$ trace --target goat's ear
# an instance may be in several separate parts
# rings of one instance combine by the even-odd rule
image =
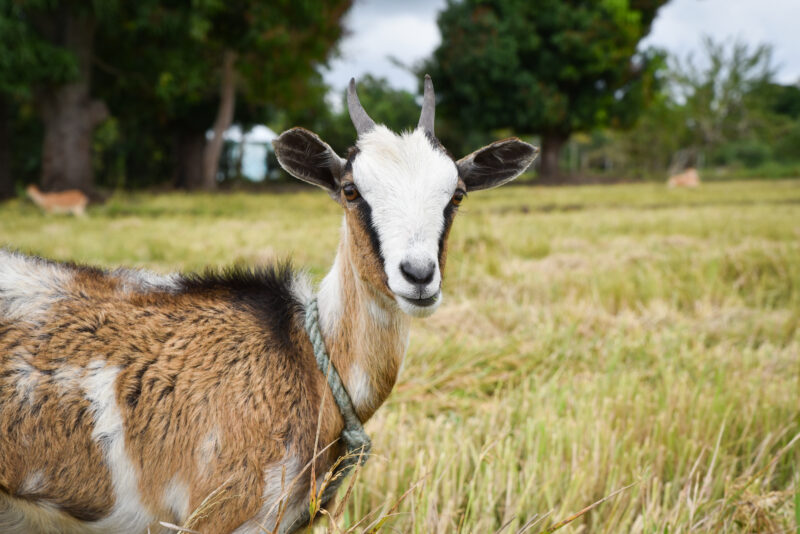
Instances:
[[[340,179],[346,162],[334,152],[332,148],[313,132],[297,127],[286,131],[273,141],[273,146],[278,162],[291,175],[301,180],[325,189],[335,199],[339,188]]]
[[[515,138],[508,138],[488,145],[460,159],[456,164],[461,178],[466,185],[468,191],[487,189],[499,186],[514,179],[527,169],[535,159],[540,149]]]

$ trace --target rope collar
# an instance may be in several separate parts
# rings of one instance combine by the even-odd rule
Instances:
[[[323,504],[328,502],[336,493],[343,480],[356,465],[363,465],[368,458],[371,447],[371,441],[355,411],[352,401],[345,387],[337,370],[328,356],[319,325],[319,313],[316,296],[306,304],[305,313],[305,329],[312,344],[316,361],[319,369],[327,378],[328,384],[334,399],[344,421],[344,427],[341,433],[341,438],[345,446],[346,451],[335,470],[330,482],[323,492],[320,500]]]

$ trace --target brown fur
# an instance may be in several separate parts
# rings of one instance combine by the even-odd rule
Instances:
[[[243,304],[229,290],[213,289],[174,295],[164,293],[123,294],[114,278],[92,270],[78,271],[70,297],[53,305],[50,322],[43,326],[21,323],[0,325],[0,365],[0,493],[36,501],[48,501],[75,518],[89,520],[106,516],[114,500],[108,471],[92,434],[93,421],[80,388],[66,389],[58,374],[68,365],[83,373],[90,362],[100,359],[121,369],[116,381],[116,402],[123,416],[127,453],[138,470],[139,490],[146,505],[162,520],[175,521],[171,512],[162,508],[163,491],[175,476],[189,486],[192,510],[221,485],[235,497],[196,526],[206,533],[230,531],[259,511],[264,469],[285,457],[288,450],[308,460],[312,457],[319,406],[325,410],[320,442],[323,446],[337,437],[342,423],[330,399],[323,406],[321,396],[327,385],[318,369],[300,318],[294,317],[288,336],[290,347],[264,326],[260,310]],[[15,366],[21,360],[33,369],[31,395],[17,395]],[[22,492],[23,481],[41,472],[44,486]],[[335,448],[318,466],[324,470],[339,452]],[[208,436],[218,437],[210,450],[204,446]]]
[[[687,187],[692,188],[700,186],[700,178],[696,169],[692,168],[688,168],[685,172],[671,176],[668,180],[667,184],[669,188],[682,187]]]
[[[340,279],[343,296],[342,318],[334,334],[325,340],[333,362],[349,386],[355,378],[353,368],[356,363],[364,370],[369,370],[370,385],[374,395],[364,403],[356,403],[356,413],[362,421],[368,420],[389,395],[397,379],[399,370],[405,351],[409,320],[405,315],[387,315],[391,323],[387,329],[385,325],[376,325],[365,305],[366,300],[372,300],[379,306],[388,299],[382,290],[365,281],[376,276],[359,276],[350,265],[359,265],[363,268],[365,264],[374,267],[375,259],[365,259],[363,254],[352,252],[354,248],[341,245],[340,252],[346,259]],[[355,228],[348,223],[349,235],[353,235]]]
[[[68,190],[60,192],[46,193],[41,192],[36,185],[31,184],[27,187],[26,192],[33,202],[47,213],[70,213],[77,216],[81,216],[85,214],[85,209],[89,200],[87,196],[82,192],[78,190]]]

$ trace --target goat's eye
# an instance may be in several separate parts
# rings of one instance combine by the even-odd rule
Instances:
[[[452,198],[452,203],[457,206],[461,204],[461,203],[465,197],[465,192],[461,190],[456,190]]]
[[[350,182],[344,185],[342,189],[345,197],[349,201],[353,201],[357,199],[360,195],[358,190],[354,183]]]

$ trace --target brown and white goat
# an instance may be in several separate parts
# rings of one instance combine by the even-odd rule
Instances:
[[[305,276],[280,265],[257,271],[237,270],[214,274],[161,276],[134,270],[105,271],[2,251],[0,255],[0,533],[156,532],[161,521],[181,525],[211,493],[217,496],[191,527],[206,534],[271,531],[277,525],[281,532],[293,532],[309,499],[310,474],[318,422],[320,447],[335,442],[317,461],[316,473],[324,473],[342,453],[337,439],[344,425],[304,330],[304,309],[313,292]],[[312,132],[297,127],[284,133],[274,143],[279,162],[291,175],[325,189],[345,212],[336,260],[318,291],[320,325],[331,360],[341,375],[360,419],[366,421],[388,396],[396,380],[407,348],[410,316],[428,316],[439,306],[447,236],[459,205],[468,192],[501,185],[519,175],[534,160],[537,149],[516,139],[501,140],[454,162],[433,135],[433,88],[428,78],[419,127],[399,135],[372,121],[360,106],[351,81],[349,108],[358,133],[357,145],[344,160]],[[293,479],[302,481],[287,491]]]

